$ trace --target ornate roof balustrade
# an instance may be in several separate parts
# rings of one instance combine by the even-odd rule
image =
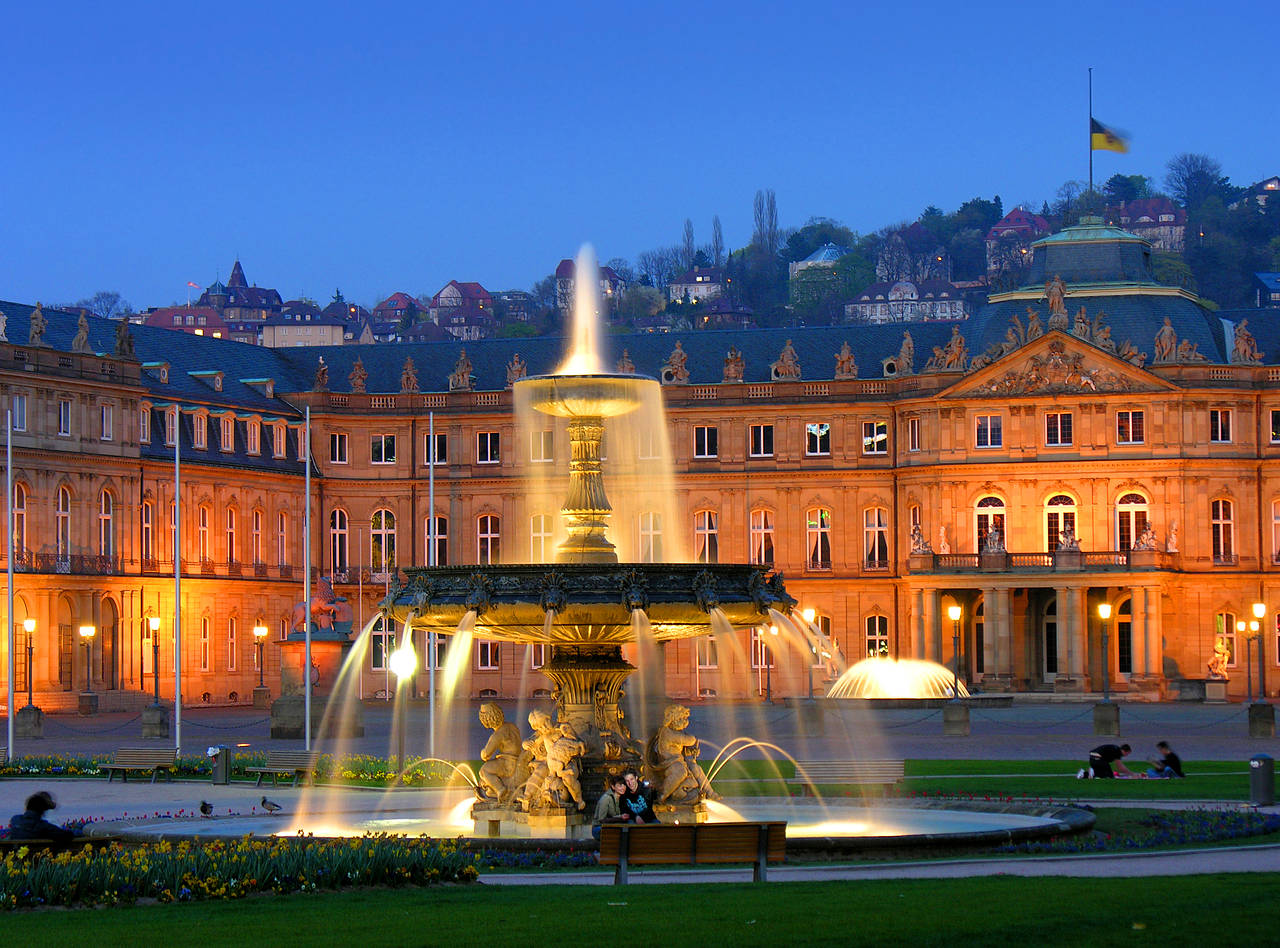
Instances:
[[[1063,550],[1055,552],[999,552],[960,554],[914,553],[909,556],[908,569],[909,573],[1007,573],[1024,574],[1066,572],[1117,572],[1153,570],[1172,570],[1178,568],[1178,554],[1153,550],[1103,551]]]

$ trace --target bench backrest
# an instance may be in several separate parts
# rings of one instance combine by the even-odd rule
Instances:
[[[904,760],[859,760],[857,761],[797,761],[795,777],[801,780],[807,778],[816,782],[822,779],[831,779],[851,781],[877,781],[894,782],[904,778]]]
[[[767,860],[771,862],[782,862],[785,858],[786,822],[732,822],[692,824],[605,824],[601,827],[600,848],[600,863],[615,866],[620,859],[625,834],[628,862],[632,864],[705,864],[755,862],[759,854],[761,826],[765,828]]]
[[[154,748],[123,748],[115,752],[112,762],[116,766],[140,767],[173,766],[176,762],[176,750],[171,748],[166,750]]]
[[[316,755],[309,751],[283,750],[267,751],[266,760],[266,767],[277,767],[281,769],[305,769],[310,770],[314,768]]]

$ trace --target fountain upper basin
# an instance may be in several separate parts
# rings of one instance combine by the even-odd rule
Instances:
[[[497,640],[575,645],[621,645],[634,641],[633,610],[645,611],[655,640],[663,641],[710,634],[712,609],[718,608],[732,625],[741,629],[767,621],[769,608],[787,612],[794,603],[778,582],[771,581],[759,567],[739,564],[563,564],[406,568],[407,584],[382,605],[385,611],[399,622],[409,621],[413,627],[455,628],[469,611],[477,612],[476,633]]]
[[[532,407],[541,413],[568,418],[614,417],[628,413],[640,405],[647,392],[657,392],[661,386],[655,378],[632,374],[592,374],[570,376],[548,375],[524,378],[514,382],[514,391],[529,396]]]

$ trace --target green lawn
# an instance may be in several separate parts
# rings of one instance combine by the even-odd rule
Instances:
[[[41,945],[189,943],[198,935],[201,946],[267,944],[274,946],[342,944],[532,946],[550,943],[580,945],[620,943],[663,946],[896,945],[907,946],[1009,944],[1046,945],[1248,945],[1269,943],[1280,921],[1280,903],[1274,897],[1280,873],[1107,880],[997,877],[977,879],[745,884],[608,887],[448,887],[263,898],[232,902],[6,914],[3,921],[7,943]]]

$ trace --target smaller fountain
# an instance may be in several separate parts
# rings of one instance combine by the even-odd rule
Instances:
[[[877,656],[865,659],[848,668],[832,686],[828,694],[829,698],[894,699],[937,699],[966,698],[970,696],[963,682],[958,682],[953,671],[935,662],[916,659],[898,659]],[[958,694],[953,692],[958,684]]]

